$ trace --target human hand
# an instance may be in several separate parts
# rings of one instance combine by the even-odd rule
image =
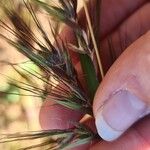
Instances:
[[[130,128],[130,126],[142,117],[149,113],[150,107],[150,95],[149,97],[150,81],[149,71],[150,61],[149,57],[150,51],[150,32],[146,33],[150,28],[150,3],[145,0],[136,0],[132,1],[128,0],[102,0],[101,27],[101,35],[100,39],[101,45],[101,52],[100,52],[105,73],[110,68],[98,89],[94,101],[93,110],[96,122],[96,126],[99,134],[103,139],[111,142],[101,141],[90,148],[85,145],[79,148],[83,150],[91,149],[95,150],[97,149],[108,150],[131,150],[147,150],[150,146],[150,120],[148,116],[143,119]],[[41,108],[40,115],[40,122],[43,129],[51,129],[58,128],[63,129],[71,127],[69,120],[79,121],[83,115],[74,111],[73,111],[47,100]],[[73,41],[73,37],[71,37],[70,30],[66,29],[66,38],[71,42]],[[81,15],[81,24],[85,22],[83,13]],[[80,71],[79,66],[77,63],[76,68]],[[109,124],[109,128],[104,122],[103,120]],[[118,56],[122,53],[122,56]],[[115,61],[115,64],[111,64]],[[125,132],[128,128],[129,130]],[[117,138],[114,142],[113,140]]]

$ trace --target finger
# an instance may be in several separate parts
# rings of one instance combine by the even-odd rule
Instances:
[[[68,129],[74,126],[74,122],[79,122],[80,120],[83,116],[81,113],[74,111],[73,111],[55,103],[47,99],[43,104],[41,108],[39,118],[42,129],[46,130],[51,129]],[[96,129],[95,124],[93,118],[91,118],[82,122],[83,123],[92,130],[94,131],[92,132],[96,132]],[[95,142],[95,141],[90,142],[92,143],[82,145],[72,149],[70,150],[86,150],[90,148]]]
[[[109,34],[109,33],[113,31],[127,18],[132,14],[140,7],[145,3],[148,1],[146,0],[133,0],[135,1],[127,0],[102,0],[101,7],[101,17],[100,21],[101,21],[100,25],[101,29],[101,33],[102,37],[104,37]]]
[[[147,3],[141,7],[123,22],[114,32],[109,35],[103,40],[101,42],[101,55],[104,71],[104,72],[108,72],[107,71],[113,63],[124,50],[132,43],[142,35],[147,32],[150,28],[150,3]]]
[[[95,97],[94,104],[93,108],[96,121],[96,124],[99,135],[104,139],[108,141],[111,141],[116,139],[122,134],[134,123],[142,117],[149,113],[150,103],[150,97],[149,93],[150,85],[150,75],[149,77],[150,71],[149,67],[150,65],[150,32],[149,32],[143,36],[135,42],[128,48],[122,54],[112,66],[106,75],[104,79],[98,89]]]
[[[80,112],[73,110],[70,109],[60,105],[52,101],[47,98],[43,104],[40,110],[39,119],[41,127],[45,130],[50,129],[68,129],[72,127],[73,127],[75,122],[79,122],[79,121],[83,116],[84,115]]]
[[[57,102],[52,101],[48,96],[42,105],[40,110],[39,117],[40,124],[43,130],[44,129],[67,129],[73,127],[75,122],[79,122],[84,115],[84,114],[79,111],[73,110],[72,110],[61,105],[56,103]],[[83,80],[83,75],[80,64],[78,62],[75,67],[76,68],[79,81],[81,82],[83,87],[85,87],[84,78]],[[64,89],[68,88],[63,85],[60,87],[63,87]],[[61,95],[61,90],[59,94]],[[61,86],[59,85],[58,85],[59,87]]]
[[[117,140],[113,142],[105,142],[107,141],[100,142],[91,148],[91,150],[148,150],[150,147],[150,120],[148,116],[147,118],[145,118],[141,121],[133,128],[132,128],[125,134],[120,138]]]
[[[95,18],[98,20],[99,20],[100,27],[100,31],[99,36],[100,37],[99,41],[105,37],[110,33],[116,29],[121,23],[133,13],[140,7],[142,7],[142,5],[148,1],[146,0],[136,0],[132,1],[128,0],[115,0],[117,1],[111,0],[102,0],[102,2],[98,4],[101,5],[101,10],[99,10],[101,15],[100,18]],[[68,27],[65,27],[63,31],[61,33],[61,38],[68,42],[69,43],[71,43],[75,44],[76,42],[76,38],[72,29]],[[85,14],[83,8],[79,13],[79,23],[83,29],[87,25],[86,20]],[[96,6],[96,0],[91,0],[89,3],[89,12],[91,15],[92,16],[94,14]],[[72,57],[73,64],[76,64],[79,60],[78,55],[72,51],[70,51],[70,53]],[[91,19],[94,18],[93,16]]]
[[[101,10],[98,11],[101,11],[101,15],[100,18],[96,18],[100,21],[101,33],[101,38],[103,38],[112,31],[118,26],[128,17],[135,11],[145,3],[148,1],[146,0],[136,0],[132,1],[128,0],[115,0],[117,1],[111,0],[102,0],[101,3],[98,4],[101,5]],[[80,15],[79,19],[80,23],[84,28],[85,26],[86,18],[84,14],[84,11],[81,11],[79,15]],[[95,10],[96,0],[91,0],[89,3],[90,13],[93,14],[94,14]]]

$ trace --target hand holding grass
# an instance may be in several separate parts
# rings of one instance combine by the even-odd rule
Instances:
[[[102,1],[101,28],[101,36],[98,38],[101,43],[101,54],[102,62],[105,73],[111,67],[104,78],[97,91],[94,102],[93,108],[94,116],[95,114],[96,125],[99,135],[107,141],[114,141],[110,143],[102,141],[91,147],[91,149],[114,150],[112,149],[119,150],[123,148],[126,150],[130,149],[135,150],[141,149],[146,150],[150,145],[150,127],[149,129],[150,121],[148,116],[140,121],[132,127],[124,134],[123,133],[134,123],[142,117],[146,116],[150,110],[150,98],[149,94],[150,84],[149,69],[150,61],[149,63],[150,43],[150,32],[146,33],[150,28],[150,13],[149,9],[150,5],[149,2],[142,0],[131,1],[127,0],[119,0],[113,1],[105,0]],[[50,101],[45,101],[42,108],[41,107],[40,120],[41,124],[44,129],[52,129],[56,128],[65,129],[71,126],[70,120],[74,119],[76,121],[81,120],[82,114],[71,111],[68,109],[63,110],[61,105],[55,104]],[[81,12],[81,25],[85,23],[84,16]],[[66,38],[72,41],[68,29],[66,29],[67,36]],[[80,65],[76,64],[79,71]],[[86,145],[82,150],[87,149]],[[112,64],[116,59],[116,63]]]

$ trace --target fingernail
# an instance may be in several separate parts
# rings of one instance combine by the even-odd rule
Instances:
[[[108,100],[106,102],[103,107],[98,110],[96,114],[96,125],[98,132],[98,133],[104,140],[108,141],[112,141],[118,138],[119,137],[133,124],[146,112],[146,108],[147,108],[145,103],[137,97],[126,90],[121,90],[123,91],[118,92],[111,96],[112,97]]]

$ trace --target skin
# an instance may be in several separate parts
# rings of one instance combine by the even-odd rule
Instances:
[[[102,0],[102,9],[100,23],[101,27],[101,31],[99,40],[101,44],[101,54],[102,62],[105,73],[107,72],[105,77],[97,91],[94,101],[93,109],[94,115],[98,108],[103,102],[110,93],[114,91],[124,83],[124,80],[128,79],[134,83],[129,85],[130,90],[149,105],[150,105],[150,98],[149,94],[150,84],[150,68],[149,70],[150,62],[150,32],[148,32],[150,28],[150,4],[148,0]],[[91,145],[85,145],[76,149],[80,150],[85,150],[89,149],[94,150],[115,150],[148,150],[150,147],[150,120],[148,116],[141,120],[133,126],[122,136],[114,142],[97,141]],[[58,128],[63,129],[71,127],[71,123],[68,123],[68,120],[75,119],[73,120],[78,121],[82,118],[82,114],[74,112],[69,112],[71,110],[65,109],[61,106],[50,101],[47,99],[43,104],[41,108],[40,115],[40,122],[43,129],[49,129]],[[69,42],[73,42],[74,38],[71,33],[71,29],[65,29],[63,33],[64,38]],[[82,72],[78,63],[77,57],[73,56],[73,61],[76,66],[80,79],[82,76]],[[83,12],[81,12],[80,15],[81,24],[84,26],[85,21],[84,19],[85,17]],[[110,45],[113,51],[113,58],[111,57],[110,52]],[[93,127],[95,122],[90,120],[90,121]],[[112,66],[112,64],[115,60],[115,62]]]

